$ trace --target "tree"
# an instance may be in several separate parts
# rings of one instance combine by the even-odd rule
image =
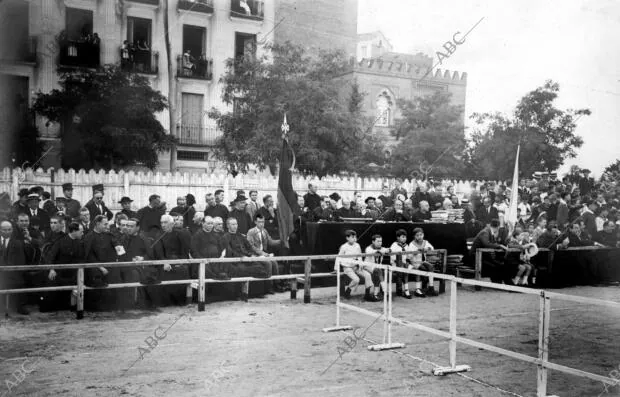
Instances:
[[[423,178],[429,175],[436,176],[459,176],[463,166],[463,152],[465,147],[464,126],[462,121],[463,107],[450,104],[451,94],[444,92],[438,91],[431,95],[398,102],[402,117],[398,119],[392,133],[396,137],[397,141],[391,156],[391,169],[393,174],[398,177],[408,178],[412,177]]]
[[[519,101],[512,117],[497,113],[475,113],[471,116],[478,126],[471,138],[470,154],[473,172],[490,179],[510,179],[512,174],[517,147],[521,143],[520,160],[520,170],[523,175],[529,175],[536,171],[552,172],[558,169],[566,159],[576,157],[576,149],[582,146],[584,140],[575,134],[576,122],[580,117],[591,114],[590,109],[564,110],[557,109],[553,104],[559,93],[559,85],[550,80],[543,85],[528,93]]]
[[[315,174],[319,176],[346,171],[358,171],[363,161],[361,157],[378,144],[370,135],[367,127],[368,121],[361,113],[361,103],[363,96],[356,84],[340,77],[346,72],[346,59],[341,51],[325,51],[316,56],[307,54],[302,47],[288,43],[282,44],[268,44],[264,55],[227,60],[227,72],[220,80],[223,85],[222,101],[233,107],[233,112],[223,112],[213,109],[208,115],[215,120],[223,135],[216,144],[216,156],[227,164],[232,172],[246,172],[252,164],[261,169],[268,167],[274,172],[278,163],[281,138],[280,128],[285,113],[290,124],[289,141],[296,155],[296,169],[305,174]]]
[[[616,161],[605,168],[602,175],[600,179],[600,190],[606,193],[608,197],[613,198],[617,198],[620,194],[620,159],[617,159]]]
[[[47,118],[49,123],[61,123],[62,159],[64,168],[118,168],[137,164],[146,166],[152,169],[158,164],[158,153],[169,149],[176,142],[176,138],[168,135],[161,124],[155,117],[155,113],[163,111],[167,106],[166,98],[159,92],[152,89],[147,78],[136,74],[128,74],[116,66],[107,65],[97,71],[83,70],[62,74],[60,82],[62,89],[55,89],[48,93],[37,92],[33,108],[36,113]]]

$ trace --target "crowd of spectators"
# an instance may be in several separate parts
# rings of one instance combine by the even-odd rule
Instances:
[[[150,196],[148,205],[136,211],[132,206],[133,199],[124,196],[119,202],[122,209],[113,215],[104,202],[104,185],[94,185],[92,198],[84,205],[73,198],[73,185],[63,184],[63,196],[54,198],[41,187],[20,190],[18,201],[11,203],[8,193],[0,193],[0,265],[80,263],[102,263],[120,261],[137,261],[136,267],[114,268],[101,267],[86,269],[85,284],[92,286],[105,286],[111,283],[139,282],[148,286],[140,289],[137,304],[146,307],[185,303],[185,287],[177,285],[151,286],[163,281],[197,278],[197,265],[140,266],[139,262],[146,260],[236,257],[273,257],[282,254],[302,254],[306,222],[344,221],[365,219],[369,222],[431,222],[431,211],[439,209],[462,209],[467,237],[473,238],[472,254],[479,247],[503,248],[521,246],[523,253],[509,271],[493,258],[485,258],[485,266],[493,281],[526,284],[536,273],[529,263],[528,243],[551,249],[595,245],[618,247],[618,195],[604,190],[585,172],[577,179],[565,178],[561,181],[546,177],[519,181],[518,223],[509,229],[504,217],[509,207],[510,190],[506,185],[491,183],[472,186],[471,195],[456,194],[453,186],[444,187],[438,183],[420,182],[408,192],[397,179],[392,189],[385,183],[380,197],[364,197],[360,191],[350,198],[342,198],[338,192],[323,196],[317,194],[317,184],[309,184],[306,194],[298,194],[298,207],[294,211],[294,230],[288,238],[289,248],[285,250],[281,244],[277,209],[272,195],[259,196],[258,191],[239,191],[229,206],[224,201],[224,190],[206,194],[204,205],[199,205],[191,194],[178,198],[175,207],[169,210],[157,194]],[[268,278],[285,270],[273,258],[267,261],[243,262],[232,265],[213,265],[206,268],[208,278],[226,279],[242,276]],[[10,272],[0,287],[75,285],[75,270],[48,270],[23,273]],[[56,292],[31,296],[16,294],[11,296],[11,309],[27,313],[25,305],[35,300],[42,310],[57,310],[76,302],[70,293]],[[131,308],[136,302],[124,289],[88,291],[90,308]],[[275,281],[265,281],[265,293],[284,291],[287,286]],[[374,236],[373,241],[380,237],[388,244],[395,240],[395,236]],[[420,285],[416,284],[415,297],[424,295]],[[410,297],[406,283],[400,287]]]

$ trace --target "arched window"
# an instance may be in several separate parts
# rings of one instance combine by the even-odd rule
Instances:
[[[393,106],[393,101],[388,91],[384,89],[377,98],[376,103],[377,110],[376,119],[377,117],[376,125],[386,127],[390,125],[392,117],[391,111]]]

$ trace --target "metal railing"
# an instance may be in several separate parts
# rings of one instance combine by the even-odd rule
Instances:
[[[195,60],[185,60],[183,55],[177,55],[177,77],[184,78],[188,78],[204,80],[213,80],[213,59],[201,57]]]
[[[135,73],[152,74],[158,74],[159,55],[157,51],[124,48],[120,47],[121,67],[124,71]]]
[[[213,0],[179,0],[178,5],[178,10],[192,11],[206,13],[213,13],[214,9]]]
[[[243,0],[231,0],[231,17],[235,17],[256,20],[264,20],[264,2],[261,0],[248,0],[244,2]],[[247,8],[241,5],[243,3],[247,4]]]
[[[396,343],[392,341],[391,326],[394,323],[449,339],[449,367],[438,367],[433,370],[434,375],[444,375],[450,373],[466,371],[470,369],[468,365],[456,365],[456,353],[457,343],[463,344],[510,357],[522,361],[537,365],[537,397],[547,397],[548,368],[561,372],[602,382],[607,385],[617,385],[617,379],[592,373],[555,363],[549,361],[549,351],[551,298],[581,303],[598,305],[620,309],[620,302],[609,301],[551,292],[543,290],[512,286],[456,277],[448,275],[383,265],[374,266],[385,270],[388,290],[384,297],[383,312],[380,317],[384,320],[383,344],[368,346],[368,350],[377,351],[405,347],[404,343]],[[469,285],[540,296],[538,353],[536,357],[527,355],[459,336],[457,332],[457,284]],[[450,316],[448,332],[429,327],[421,324],[393,317],[392,312],[392,272],[424,276],[431,276],[436,279],[440,279],[450,283]],[[378,313],[345,303],[340,302],[340,288],[337,288],[336,309],[336,326],[322,329],[326,332],[351,329],[353,327],[340,324],[340,307],[345,308],[376,319]],[[339,280],[340,270],[338,266],[337,271],[337,280]]]
[[[68,40],[61,43],[60,48],[59,64],[62,66],[84,67],[91,68],[98,68],[100,65],[100,45],[73,40]]]
[[[217,140],[223,133],[214,126],[202,127],[204,126],[186,125],[181,125],[183,124],[177,126],[177,138],[179,139],[179,143],[184,145],[205,146],[214,146]]]

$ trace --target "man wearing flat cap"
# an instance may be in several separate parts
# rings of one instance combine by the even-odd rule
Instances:
[[[29,193],[28,189],[22,188],[18,194],[19,198],[12,206],[12,219],[16,219],[18,214],[23,213],[28,213],[28,207],[27,202]]]
[[[103,200],[104,192],[104,187],[101,183],[96,185],[92,186],[93,192],[93,198],[84,206],[89,210],[90,214],[90,219],[95,219],[96,216],[101,215],[106,216],[108,220],[112,220],[113,216],[112,212],[106,207]]]
[[[137,218],[137,212],[132,210],[131,209],[131,203],[134,201],[128,197],[125,196],[121,198],[121,200],[117,203],[121,204],[122,208],[121,213],[126,215],[129,219],[133,218]]]
[[[63,193],[64,197],[66,201],[65,203],[66,209],[65,213],[72,219],[79,218],[81,206],[80,202],[72,198],[73,194],[73,187],[72,183],[65,183],[62,185]]]

